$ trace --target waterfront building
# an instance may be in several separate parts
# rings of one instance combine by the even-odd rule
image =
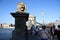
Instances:
[[[36,26],[34,27],[38,26],[42,26],[42,24],[37,22],[36,21],[36,17],[32,15],[29,15],[28,21],[26,23],[28,30],[31,29],[32,25]]]
[[[11,24],[3,23],[1,25],[0,23],[0,28],[8,28],[12,27]]]
[[[58,25],[60,25],[60,20],[56,20],[54,26],[55,24],[55,29],[58,29]]]
[[[27,20],[26,24],[28,28],[29,30],[33,24],[34,25],[35,25],[36,19],[36,17],[32,15],[29,15],[28,22]]]

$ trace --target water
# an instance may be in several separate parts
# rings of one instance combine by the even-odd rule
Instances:
[[[0,40],[10,40],[12,37],[12,31],[15,29],[13,28],[0,28]],[[28,33],[28,40],[40,40],[40,37],[36,36],[32,37],[34,36],[31,36],[30,30]]]
[[[12,31],[15,29],[13,28],[0,28],[0,40],[10,40],[12,36]]]
[[[15,29],[13,28],[0,28],[0,40],[10,40],[12,37],[12,31]],[[38,35],[34,36],[31,35],[31,31],[28,31],[28,40],[40,40],[40,37]]]

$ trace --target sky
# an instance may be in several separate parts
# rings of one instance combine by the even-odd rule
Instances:
[[[60,14],[60,0],[0,0],[0,23],[13,23],[14,25],[15,21],[13,20],[15,20],[11,15],[11,13],[13,13],[17,12],[17,4],[20,2],[24,2],[25,3],[27,7],[27,11],[25,12],[29,13],[29,15],[37,16],[36,17],[36,21],[40,23],[43,23],[43,19],[42,12],[44,12],[44,19],[45,23],[54,22],[57,20],[59,20]]]

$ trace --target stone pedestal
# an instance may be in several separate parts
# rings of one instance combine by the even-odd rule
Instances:
[[[17,13],[11,13],[11,14],[15,19],[15,29],[12,33],[12,40],[27,40],[27,30],[26,21],[28,20],[29,14],[27,13],[15,12]]]

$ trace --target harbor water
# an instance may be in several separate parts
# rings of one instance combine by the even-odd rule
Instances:
[[[15,29],[13,28],[0,28],[0,40],[10,40],[12,36],[12,31]]]

